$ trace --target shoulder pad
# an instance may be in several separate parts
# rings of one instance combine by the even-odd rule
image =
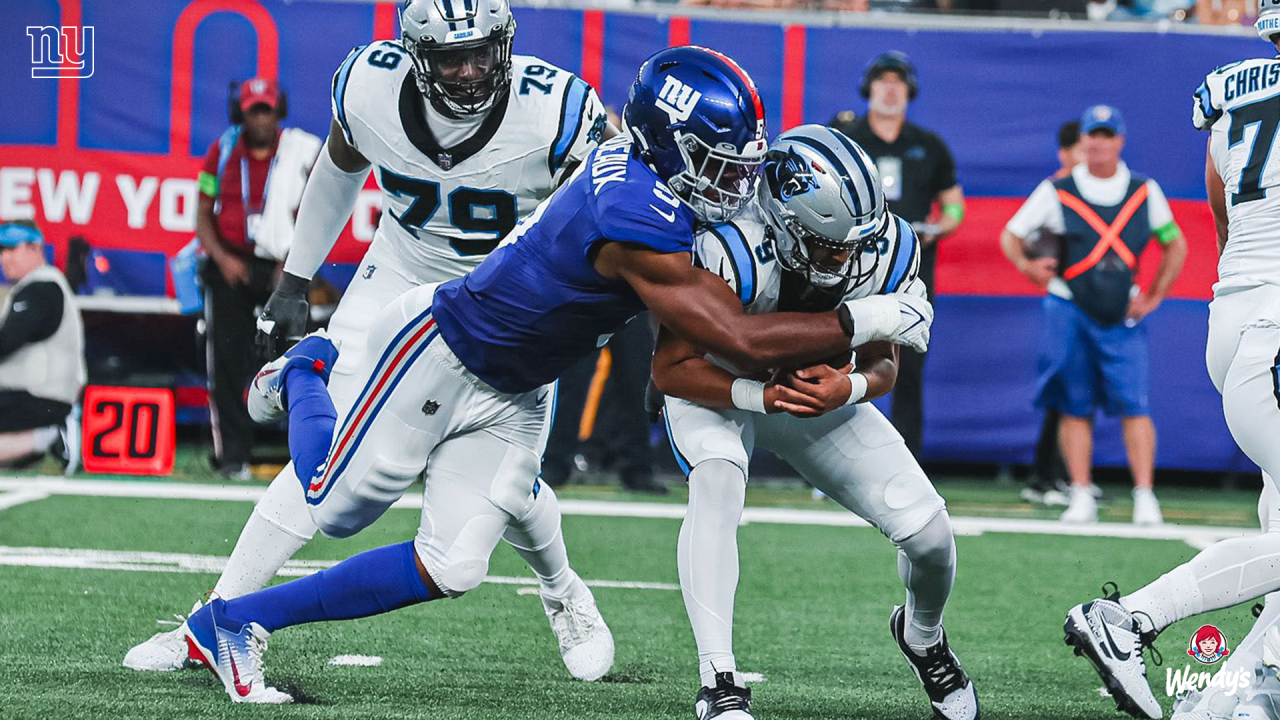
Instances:
[[[351,96],[354,89],[363,87],[380,76],[370,75],[370,71],[384,74],[384,81],[398,88],[410,64],[402,46],[392,41],[379,41],[370,44],[356,47],[348,55],[333,76],[331,98],[333,118],[339,122],[348,143],[357,147],[352,131],[352,123],[355,113],[352,108]]]
[[[885,236],[889,244],[888,252],[885,258],[888,262],[888,270],[884,282],[879,291],[880,294],[890,294],[899,291],[909,285],[918,274],[920,259],[920,244],[915,231],[909,223],[895,215],[891,215],[890,224]]]
[[[757,223],[742,220],[705,227],[697,236],[694,246],[694,261],[698,266],[718,275],[727,282],[744,306],[750,305],[759,294],[763,278],[760,271],[756,250],[765,242],[763,228]]]

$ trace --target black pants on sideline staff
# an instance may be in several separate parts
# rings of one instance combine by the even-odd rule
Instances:
[[[909,450],[920,459],[923,442],[924,412],[923,405],[923,371],[926,355],[904,347],[900,351],[898,372],[891,399],[891,421],[904,439]],[[923,250],[918,276],[926,283],[929,302],[933,303],[936,299],[934,281],[936,258],[936,243]]]
[[[210,399],[211,423],[215,456],[221,468],[232,468],[250,462],[252,448],[254,424],[248,414],[245,402],[245,392],[249,382],[264,361],[255,349],[256,309],[267,301],[272,289],[276,264],[272,261],[252,257],[249,262],[249,281],[246,285],[230,286],[213,261],[205,261],[202,272],[205,294],[206,367]]]
[[[71,411],[71,405],[54,400],[38,397],[21,390],[2,390],[0,394],[0,433],[27,431],[45,427],[62,425]]]

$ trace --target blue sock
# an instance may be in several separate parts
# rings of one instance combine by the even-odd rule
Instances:
[[[336,421],[336,411],[326,386],[327,372],[323,375],[306,366],[297,366],[290,364],[284,370],[285,397],[288,405],[289,432],[288,436],[290,455],[294,463],[295,472],[305,489],[327,457]]]
[[[384,613],[433,599],[416,568],[413,541],[366,551],[320,572],[225,602],[223,614],[234,623],[257,622],[270,632],[286,627],[312,622],[351,619]]]

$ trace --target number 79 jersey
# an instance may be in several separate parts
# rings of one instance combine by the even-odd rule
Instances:
[[[398,42],[382,41],[354,49],[335,74],[332,86],[332,111],[348,142],[369,160],[383,196],[383,212],[369,253],[396,261],[401,271],[418,281],[429,282],[460,276],[475,267],[511,230],[557,187],[566,169],[581,162],[600,141],[608,119],[595,91],[573,74],[530,56],[513,55],[511,89],[467,139],[449,149],[441,146],[427,123],[425,98],[417,88],[406,51]]]
[[[1210,73],[1194,94],[1193,121],[1196,128],[1211,131],[1209,148],[1213,164],[1225,185],[1228,222],[1228,241],[1219,262],[1220,281],[1215,289],[1252,286],[1262,283],[1280,284],[1280,152],[1272,151],[1280,124],[1280,59],[1252,59],[1226,65]]]

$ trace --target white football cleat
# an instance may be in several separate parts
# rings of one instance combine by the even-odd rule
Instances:
[[[1073,487],[1070,493],[1070,500],[1066,510],[1060,515],[1060,520],[1065,523],[1086,524],[1098,522],[1097,501],[1089,489]]]
[[[278,358],[265,364],[254,377],[247,396],[248,413],[255,422],[264,424],[271,423],[287,415],[287,405],[284,395],[286,385],[282,382],[286,368],[303,368],[320,374],[327,384],[330,373],[338,355],[338,350],[325,331],[322,329],[308,335]]]
[[[1133,510],[1133,525],[1163,525],[1163,518],[1159,503],[1153,491],[1149,489],[1134,489],[1133,494],[1134,505]]]
[[[597,680],[604,676],[613,665],[615,650],[612,634],[600,613],[591,592],[584,582],[579,578],[565,600],[542,596],[544,609],[559,645],[563,661],[570,674],[577,679],[588,682]]]
[[[266,685],[263,676],[263,654],[267,648],[268,632],[256,622],[237,625],[222,615],[224,601],[216,598],[193,614],[182,627],[191,658],[202,663],[212,671],[233,701],[260,704],[281,704],[293,702],[289,694]]]
[[[1137,618],[1119,603],[1119,592],[1072,608],[1068,613],[1064,627],[1066,643],[1074,648],[1075,654],[1086,657],[1092,663],[1120,710],[1135,717],[1156,720],[1162,719],[1162,709],[1151,690],[1147,677],[1142,651],[1154,640],[1154,633],[1142,634]]]
[[[140,671],[151,671],[164,672],[196,668],[196,664],[189,660],[185,637],[181,625],[187,619],[180,615],[175,615],[179,622],[173,630],[155,633],[152,637],[130,649],[121,664],[127,668]],[[190,610],[192,615],[205,603],[197,601]]]
[[[1241,698],[1239,694],[1227,694],[1217,687],[1211,687],[1202,692],[1192,690],[1183,695],[1175,702],[1170,720],[1234,720],[1236,708]]]

